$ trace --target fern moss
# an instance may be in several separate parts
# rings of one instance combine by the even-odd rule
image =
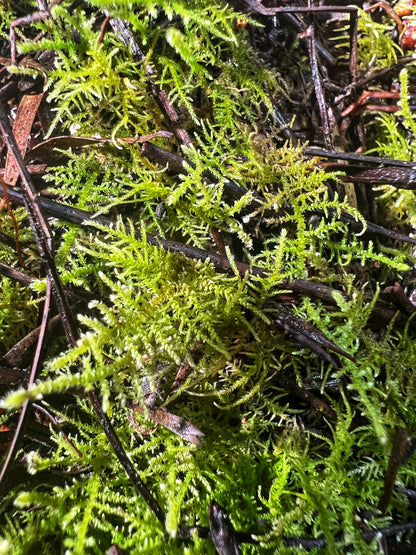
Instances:
[[[43,426],[49,438],[37,443],[26,437],[19,453],[13,486],[0,505],[1,553],[105,553],[113,543],[132,553],[215,553],[212,542],[196,530],[190,540],[180,537],[183,526],[209,528],[208,508],[212,498],[227,509],[233,527],[251,541],[242,544],[243,553],[303,553],[299,537],[317,540],[311,553],[378,553],[378,538],[362,534],[414,519],[414,510],[399,488],[384,515],[377,509],[397,425],[405,428],[409,437],[416,435],[414,318],[391,317],[383,329],[376,329],[372,321],[382,287],[410,273],[413,263],[410,247],[367,239],[363,215],[330,189],[341,174],[325,172],[302,155],[302,149],[285,145],[272,115],[275,95],[289,96],[282,75],[264,64],[234,23],[241,15],[223,2],[91,0],[74,6],[68,0],[52,8],[52,18],[35,26],[43,38],[33,41],[29,32],[19,35],[18,50],[23,53],[55,51],[55,66],[48,71],[47,98],[54,110],[50,134],[66,131],[107,141],[98,145],[54,153],[45,180],[52,194],[62,202],[92,214],[82,227],[53,221],[57,263],[63,283],[72,296],[81,333],[75,348],[62,349],[59,339],[52,338],[41,376],[30,389],[2,390],[2,423],[12,426],[15,413],[27,399],[54,413],[56,421]],[[30,290],[3,278],[0,306],[0,346],[3,353],[36,324],[37,308],[44,284],[41,278]],[[166,514],[165,530],[135,490],[110,447],[85,394],[96,388],[131,460]],[[320,333],[343,351],[337,366],[284,332],[275,315],[284,301],[319,343]],[[184,418],[204,433],[203,445],[198,447],[153,422],[146,400],[145,383],[161,409]],[[148,243],[149,234],[214,252],[218,247],[231,270],[221,273],[211,259],[195,260]],[[177,109],[191,144],[180,144],[167,132],[170,122],[151,92],[161,86]],[[139,138],[148,134],[158,146],[183,159],[180,172],[145,157]],[[99,37],[104,10],[128,23],[141,53],[110,31]],[[305,280],[334,289],[330,300],[290,295],[290,280]],[[394,157],[404,143],[413,153],[413,143],[404,132],[393,132],[394,116],[387,116],[380,127],[393,136],[378,147]],[[37,279],[41,274],[23,212],[18,214],[27,269]],[[412,191],[388,205],[397,219],[402,209],[413,226]],[[400,469],[397,484],[415,489],[415,463],[411,457]],[[2,262],[19,267],[11,241],[0,245]],[[414,118],[404,98],[401,116],[405,131],[414,133]],[[356,235],[340,216],[347,212],[364,230]],[[379,50],[389,50],[388,65],[394,62],[397,51],[384,41]],[[12,223],[5,218],[0,231],[13,238]],[[362,42],[361,63],[369,62],[368,41]],[[112,228],[93,221],[102,214],[114,221]],[[220,231],[225,245],[216,243],[212,231]],[[320,404],[304,404],[309,391]],[[130,411],[135,402],[141,403],[142,414]],[[28,73],[19,66],[12,70],[17,74]]]

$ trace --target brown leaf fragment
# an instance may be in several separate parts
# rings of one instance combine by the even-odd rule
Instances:
[[[14,367],[21,368],[29,365],[32,359],[41,330],[41,325],[30,332],[13,346],[0,360],[4,364],[10,367]],[[56,315],[48,320],[48,332],[56,331],[57,325],[60,325],[60,315]]]
[[[171,131],[160,130],[153,133],[136,137],[125,137],[118,140],[131,144],[140,143],[144,143],[151,140],[155,138],[162,138],[171,139],[175,136]]]
[[[219,504],[212,500],[209,506],[209,518],[211,537],[218,554],[221,555],[240,555],[241,551],[237,540],[235,531],[227,513]]]
[[[139,404],[135,403],[132,406],[132,410],[146,416],[154,421],[154,422],[163,426],[182,438],[198,446],[202,446],[202,442],[199,438],[206,435],[190,422],[182,417],[173,414],[163,409],[157,408],[153,409],[149,408],[145,411]]]
[[[172,389],[174,390],[180,388],[185,382],[187,377],[191,370],[191,366],[187,360],[185,360],[180,366],[176,374],[175,379],[172,385]]]
[[[55,161],[62,157],[62,153],[54,152],[57,149],[79,148],[86,146],[105,143],[109,139],[105,139],[90,137],[58,136],[46,140],[36,146],[28,152],[25,158],[26,163],[36,159],[37,160],[47,162]]]
[[[19,105],[13,127],[13,134],[16,140],[20,152],[24,157],[27,147],[28,141],[34,120],[38,109],[44,95],[43,91],[42,93],[33,95],[24,95]],[[7,155],[4,176],[4,180],[7,184],[12,186],[15,185],[19,175],[18,167],[13,154],[9,148]]]

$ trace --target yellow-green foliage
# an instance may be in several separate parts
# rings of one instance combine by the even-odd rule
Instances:
[[[0,506],[1,553],[105,553],[113,542],[132,553],[215,553],[211,542],[196,537],[186,542],[177,537],[180,525],[208,525],[207,509],[212,498],[225,507],[236,530],[256,534],[260,544],[243,546],[244,553],[300,553],[284,541],[288,537],[307,537],[326,541],[327,553],[378,553],[378,541],[364,542],[360,524],[364,514],[374,514],[367,524],[374,529],[415,518],[399,493],[383,517],[376,511],[396,425],[404,426],[410,436],[416,434],[414,362],[416,356],[412,321],[399,332],[393,321],[380,340],[367,327],[380,288],[398,277],[413,264],[407,248],[387,248],[354,233],[339,217],[345,211],[364,224],[359,212],[328,193],[327,182],[339,176],[325,173],[303,158],[300,148],[277,147],[278,130],[270,123],[271,95],[279,92],[281,76],[263,66],[248,46],[245,33],[232,25],[237,14],[223,1],[89,1],[71,10],[69,0],[52,9],[53,18],[37,25],[44,38],[36,42],[20,37],[19,51],[55,49],[57,62],[48,75],[47,94],[55,109],[54,126],[75,129],[77,134],[113,138],[113,142],[66,153],[65,161],[49,169],[47,181],[62,202],[118,221],[111,229],[97,223],[81,228],[55,222],[57,264],[65,286],[83,288],[92,300],[77,314],[81,335],[76,347],[48,357],[41,377],[28,392],[22,388],[3,396],[2,406],[12,411],[29,399],[50,404],[70,439],[51,426],[52,445],[24,447],[19,456],[34,481],[16,485]],[[321,331],[354,358],[337,371],[289,337],[274,322],[276,294],[285,292],[284,279],[315,279],[336,289],[333,306],[306,297],[290,310]],[[117,140],[167,130],[167,122],[149,90],[149,78],[165,88],[186,121],[193,143],[179,153],[188,160],[178,176],[144,158],[140,145]],[[126,478],[83,393],[96,386],[124,446],[141,476],[166,513],[166,532]],[[240,257],[265,275],[240,274],[227,248],[233,273],[219,273],[211,261],[196,261],[148,244],[145,237],[151,233],[213,250],[212,227],[222,231],[228,244],[240,245]],[[158,403],[192,422],[205,433],[203,447],[196,447],[139,414],[134,416],[140,432],[129,424],[129,403],[143,398],[143,377],[162,387]],[[2,279],[0,331],[9,346],[35,324],[36,295]],[[146,60],[134,59],[128,47],[109,31],[99,45],[99,7],[129,22]],[[335,412],[338,420],[328,423],[320,414],[293,403],[292,390],[308,379],[320,385],[322,397]],[[415,464],[412,459],[400,470],[399,479],[410,488],[415,487]],[[23,232],[29,271],[39,272],[28,231]],[[356,277],[368,263],[378,267],[380,283]],[[393,134],[389,154],[405,143],[413,154],[413,143],[403,134]],[[406,130],[413,133],[415,124],[404,96],[401,109]],[[78,394],[59,411],[52,405],[57,393]],[[12,248],[0,244],[2,261],[19,266]],[[232,201],[225,191],[230,180],[247,193]],[[185,380],[177,390],[171,389],[181,363],[189,369]],[[174,152],[174,140],[158,137],[153,142]],[[339,390],[328,394],[324,384],[333,381]],[[13,236],[12,224],[5,219],[3,232]],[[392,116],[383,120],[386,130],[392,131]],[[360,62],[367,63],[369,54],[364,47]],[[388,64],[394,60],[395,50],[389,49]],[[269,139],[259,131],[267,123]],[[205,109],[197,102],[201,92]]]
[[[357,7],[358,17],[358,39],[357,43],[358,49],[358,69],[364,72],[370,67],[374,70],[390,67],[397,62],[398,55],[402,54],[402,50],[394,39],[395,21],[386,13],[382,19],[375,21],[372,12],[365,11]],[[338,48],[349,51],[350,45],[350,34],[349,25],[339,30],[340,36],[335,37],[336,44]]]

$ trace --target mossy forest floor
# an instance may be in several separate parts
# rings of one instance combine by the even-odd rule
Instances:
[[[64,0],[60,2],[3,0],[0,6],[0,422],[0,554],[222,554],[416,554],[416,235],[415,16],[405,1],[388,7],[270,0]]]

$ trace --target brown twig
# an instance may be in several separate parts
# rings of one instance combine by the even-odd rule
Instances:
[[[344,160],[350,162],[356,162],[365,166],[372,165],[377,165],[390,166],[413,169],[416,169],[416,162],[377,157],[352,153],[347,153],[334,150],[330,150],[313,147],[305,147],[302,152],[308,156],[327,158],[327,159]]]
[[[11,465],[20,446],[20,443],[23,437],[24,431],[27,424],[31,402],[27,399],[23,404],[19,417],[15,432],[4,462],[0,472],[0,490],[4,491],[5,483],[11,470]],[[29,388],[33,385],[39,372],[39,363],[47,326],[51,299],[52,283],[48,278],[41,325],[38,338],[37,345],[27,386]]]
[[[0,274],[1,274],[23,285],[30,285],[34,281],[33,277],[27,274],[17,270],[1,262],[0,263]]]
[[[209,507],[209,518],[211,538],[219,555],[241,555],[241,549],[240,549],[236,533],[229,517],[224,508],[213,500],[211,500]]]
[[[371,541],[376,537],[393,537],[416,529],[416,522],[410,522],[404,524],[391,526],[386,528],[377,529],[366,532],[362,535],[363,540],[369,543]],[[284,538],[284,542],[287,547],[299,547],[308,550],[323,548],[327,545],[327,541],[322,538],[317,539],[309,538],[303,538],[290,537]],[[340,537],[335,540],[340,543],[344,538]]]
[[[399,425],[395,431],[391,453],[387,470],[385,475],[383,491],[378,504],[378,509],[384,514],[388,507],[393,490],[396,477],[402,463],[402,460],[406,449],[407,435],[406,429]]]
[[[248,8],[249,12],[267,16],[273,16],[277,14],[286,13],[357,13],[358,9],[354,6],[341,6],[337,5],[319,6],[289,6],[268,8],[264,6],[257,0],[243,0],[243,2]]]
[[[305,35],[308,39],[308,46],[312,78],[314,84],[316,99],[317,99],[323,131],[324,142],[327,149],[332,150],[334,149],[333,141],[329,123],[328,110],[328,104],[325,98],[319,67],[314,38],[314,25],[310,25],[306,30]]]
[[[365,87],[373,81],[380,80],[393,73],[397,70],[400,70],[403,66],[414,62],[413,56],[408,56],[400,59],[394,65],[377,71],[371,74],[356,81],[352,81],[352,83],[346,87],[347,91]]]
[[[351,79],[352,82],[355,82],[357,78],[357,67],[358,47],[358,43],[357,39],[358,33],[358,14],[357,10],[350,12],[350,56],[349,67]]]
[[[291,13],[286,12],[282,12],[281,17],[286,20],[289,24],[294,26],[298,31],[301,34],[305,32],[307,27],[305,23],[300,19],[298,15]],[[329,66],[333,67],[337,65],[337,61],[332,55],[319,41],[315,41],[315,47],[321,58]]]
[[[288,311],[285,307],[278,305],[276,311],[273,315],[273,319],[276,324],[283,329],[303,346],[318,356],[322,360],[326,361],[336,369],[340,369],[342,366],[337,356],[328,351],[339,354],[349,360],[354,361],[353,357],[340,348],[315,327]]]
[[[41,7],[40,11],[35,12],[12,21],[10,25],[10,36],[11,58],[11,63],[14,64],[16,63],[16,33],[15,28],[18,26],[23,26],[32,25],[39,22],[48,20],[47,19],[51,16],[47,8],[47,4],[43,0],[39,0]]]
[[[184,158],[152,143],[146,141],[143,145],[141,152],[143,156],[175,173],[179,173],[185,171],[185,167],[187,163],[190,167],[194,167],[194,165]],[[234,200],[239,199],[249,192],[247,189],[228,179],[223,182],[224,191],[227,197]],[[218,183],[219,178],[210,171],[206,170],[201,174],[204,178],[213,183]],[[264,198],[252,191],[253,203],[260,203],[264,202]]]

